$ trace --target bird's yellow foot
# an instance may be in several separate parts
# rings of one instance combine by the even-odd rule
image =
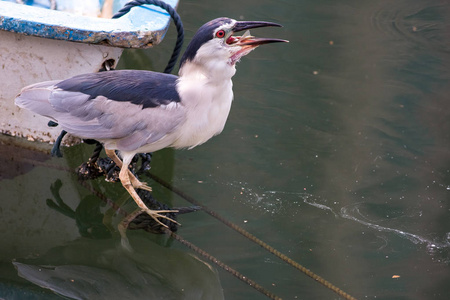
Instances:
[[[145,212],[149,215],[158,223],[164,227],[168,228],[168,226],[161,222],[158,218],[161,218],[166,219],[178,225],[182,225],[179,223],[175,220],[170,218],[165,215],[161,214],[164,213],[175,213],[179,211],[177,210],[154,210],[146,209]]]

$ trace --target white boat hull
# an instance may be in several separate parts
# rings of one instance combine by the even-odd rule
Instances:
[[[110,60],[115,67],[124,49],[113,47],[56,40],[23,35],[5,31],[0,31],[0,82],[2,87],[0,91],[0,132],[8,135],[25,137],[29,140],[53,143],[60,133],[61,129],[48,127],[48,119],[19,108],[14,105],[14,99],[23,87],[34,83],[51,80],[65,79],[79,74],[97,72],[102,66],[105,61]],[[66,145],[73,144],[76,140],[68,137],[63,140]]]

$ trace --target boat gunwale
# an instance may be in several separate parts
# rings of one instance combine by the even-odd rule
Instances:
[[[170,20],[170,15],[163,9],[153,5],[146,5],[132,8],[128,14],[116,19],[110,19],[82,16],[61,11],[52,10],[4,1],[0,1],[0,30],[9,31],[19,34],[66,41],[105,45],[123,48],[147,48],[160,43],[168,29]],[[179,0],[165,0],[169,5],[176,7]]]

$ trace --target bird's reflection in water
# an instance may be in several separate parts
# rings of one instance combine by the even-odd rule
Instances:
[[[37,258],[27,260],[23,259],[13,262],[20,276],[37,285],[72,299],[118,299],[142,297],[146,299],[223,299],[223,293],[217,272],[214,268],[189,253],[167,247],[173,240],[151,236],[145,232],[158,233],[164,232],[163,227],[146,214],[140,214],[132,220],[128,220],[128,228],[135,231],[129,231],[125,240],[114,233],[114,226],[109,223],[111,212],[117,213],[117,204],[107,210],[105,216],[100,209],[105,205],[104,201],[93,195],[88,195],[82,199],[75,210],[66,204],[59,193],[63,183],[58,180],[50,187],[54,199],[47,199],[47,205],[62,214],[75,220],[82,237],[64,246],[56,247]],[[149,192],[141,190],[140,195],[148,207],[165,206],[155,200]],[[192,211],[196,208],[180,208],[181,213]],[[171,230],[176,231],[176,224],[170,221]]]

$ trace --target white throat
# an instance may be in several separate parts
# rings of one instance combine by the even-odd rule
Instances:
[[[199,79],[203,78],[206,79],[210,82],[215,82],[226,81],[230,80],[236,74],[236,69],[234,64],[229,64],[228,62],[221,59],[213,59],[215,60],[200,61],[202,62],[194,61],[188,61],[184,63],[179,72],[180,79]]]

